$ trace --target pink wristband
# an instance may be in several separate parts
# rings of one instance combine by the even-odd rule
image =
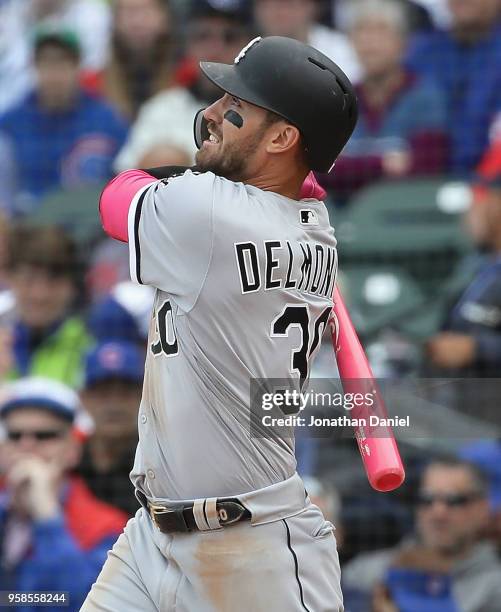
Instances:
[[[134,198],[141,189],[146,186],[156,182],[155,178],[149,174],[141,170],[128,170],[121,173],[108,183],[101,195],[99,206],[100,215],[103,227],[106,233],[113,238],[117,239],[124,242],[128,242],[128,214],[130,206]]]

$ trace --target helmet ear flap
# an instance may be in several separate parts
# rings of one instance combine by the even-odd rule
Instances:
[[[203,142],[209,138],[210,136],[207,126],[208,123],[204,116],[205,107],[197,112],[194,121],[194,134],[195,144],[199,150],[202,146]]]

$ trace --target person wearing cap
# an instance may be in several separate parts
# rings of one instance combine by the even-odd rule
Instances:
[[[65,591],[69,599],[66,610],[77,611],[85,594],[97,575],[106,557],[106,553],[125,524],[128,517],[116,508],[97,500],[80,478],[72,474],[80,458],[80,443],[75,431],[81,409],[79,398],[73,390],[59,382],[42,378],[25,378],[1,387],[0,404],[0,420],[6,436],[0,450],[0,467],[2,475],[0,494],[0,540],[2,571],[0,575],[0,590],[25,591]],[[38,609],[27,605],[22,609],[27,611]]]
[[[95,425],[94,431],[84,446],[82,460],[79,466],[79,472],[92,492],[99,498],[121,509],[131,516],[137,511],[139,505],[130,481],[129,475],[137,443],[137,408],[140,402],[144,369],[144,351],[140,350],[136,344],[124,341],[109,341],[100,343],[87,355],[84,386],[81,392],[81,397],[83,404],[92,417]]]
[[[21,100],[33,86],[34,76],[32,67],[31,40],[31,33],[35,27],[57,24],[61,27],[68,27],[74,29],[82,43],[82,63],[84,70],[91,72],[101,69],[106,61],[110,31],[111,11],[108,3],[101,0],[22,0],[1,0],[0,5],[0,39],[2,43],[2,52],[0,56],[0,115]]]
[[[34,39],[34,48],[36,83],[33,91],[22,101],[0,117],[0,132],[10,139],[17,170],[19,206],[16,214],[25,214],[30,211],[30,206],[36,206],[37,200],[52,190],[62,187],[68,188],[99,182],[109,177],[112,160],[123,143],[127,132],[126,124],[116,111],[103,100],[85,93],[79,84],[80,72],[80,44],[75,34],[69,30],[48,27],[36,31]]]
[[[140,161],[161,145],[165,148],[169,145],[176,146],[188,153],[192,162],[196,151],[193,140],[193,116],[201,108],[213,102],[219,95],[218,89],[203,75],[198,66],[198,61],[208,59],[217,62],[231,62],[242,46],[252,38],[250,19],[242,0],[190,0],[186,26],[186,43],[183,57],[176,71],[175,80],[177,84],[155,95],[141,107],[137,120],[132,127],[125,144],[119,152],[114,165],[116,172],[141,166]],[[160,165],[175,164],[167,159]]]

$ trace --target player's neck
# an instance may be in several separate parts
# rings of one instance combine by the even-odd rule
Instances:
[[[270,172],[265,170],[255,176],[243,181],[265,191],[271,191],[293,200],[300,200],[300,195],[301,187],[305,177],[303,173],[293,169],[292,171],[286,172]]]

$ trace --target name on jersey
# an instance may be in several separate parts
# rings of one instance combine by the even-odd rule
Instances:
[[[258,291],[263,288],[267,290],[278,289],[295,289],[302,292],[331,298],[336,277],[337,267],[337,249],[319,243],[297,242],[294,249],[289,241],[268,240],[263,242],[263,248],[261,254],[255,242],[241,242],[234,245],[242,292],[244,294]]]

